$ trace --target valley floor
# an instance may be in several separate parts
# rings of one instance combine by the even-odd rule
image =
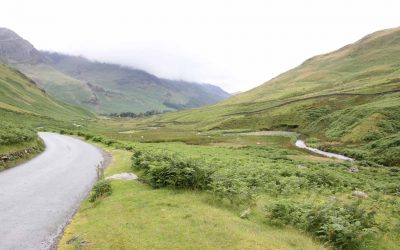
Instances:
[[[279,228],[257,223],[251,220],[239,218],[237,209],[233,209],[214,201],[209,194],[202,192],[164,189],[153,189],[147,185],[138,181],[127,181],[119,180],[112,183],[113,194],[97,203],[91,203],[86,200],[67,229],[59,245],[59,249],[74,249],[78,246],[93,249],[305,249],[326,249],[323,245],[313,240],[308,236],[290,228]],[[109,152],[113,155],[113,163],[106,169],[106,176],[118,173],[131,171],[131,151],[108,148]],[[81,236],[69,244],[67,243],[72,237]]]
[[[129,136],[123,141],[82,133],[78,134],[102,145],[113,155],[113,163],[106,169],[105,176],[126,172],[134,172],[140,177],[139,181],[113,180],[112,184],[113,194],[93,203],[85,201],[69,226],[59,244],[59,249],[73,249],[81,247],[91,249],[321,249],[333,247],[339,249],[400,249],[398,244],[400,219],[398,211],[400,200],[395,190],[400,180],[398,174],[390,169],[378,169],[365,167],[347,162],[321,157],[294,147],[295,137],[291,134],[280,136],[238,135],[237,131],[224,131],[224,133],[195,134],[197,145],[178,142],[144,143],[129,141]],[[213,169],[213,180],[204,191],[176,187],[154,188],[154,176],[140,168],[139,158],[144,156],[148,160],[166,156],[170,154],[179,159],[193,158],[201,167]],[[322,211],[324,216],[334,212],[338,221],[333,222],[327,217],[319,218],[328,221],[324,226],[335,228],[338,237],[323,237],[306,230],[307,225],[301,218],[312,215],[316,211]],[[368,198],[356,198],[354,191],[366,192]],[[341,244],[340,235],[346,239]],[[137,155],[143,156],[132,157],[133,151]],[[348,211],[343,216],[340,211]],[[113,134],[117,137],[122,134]]]

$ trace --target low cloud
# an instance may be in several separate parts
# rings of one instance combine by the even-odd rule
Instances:
[[[313,0],[305,2],[284,0],[277,2],[259,0],[241,1],[185,1],[179,0],[163,1],[159,0],[139,1],[79,1],[75,0],[63,1],[40,0],[36,1],[16,0],[7,0],[2,2],[1,26],[12,29],[41,49],[81,55],[97,60],[122,64],[146,70],[161,77],[217,84],[230,92],[250,89],[295,66],[314,55],[331,51],[377,30],[397,26],[400,22],[400,17],[397,12],[400,6],[399,1],[386,1],[384,5],[379,1],[350,1],[341,0],[329,2]]]

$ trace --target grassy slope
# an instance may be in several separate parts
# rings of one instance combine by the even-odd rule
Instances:
[[[293,99],[332,93],[371,93],[384,91],[394,89],[399,89],[400,73],[399,64],[397,59],[400,55],[400,28],[395,28],[377,32],[367,36],[353,44],[348,45],[336,51],[311,58],[298,67],[282,74],[262,85],[250,91],[235,96],[224,103],[225,104],[263,102],[277,100],[283,100],[285,101]]]
[[[246,220],[240,219],[235,212],[223,207],[213,205],[208,194],[200,192],[178,191],[161,189],[155,190],[146,185],[139,182],[113,181],[113,191],[112,197],[106,198],[94,206],[86,200],[72,222],[68,227],[59,245],[59,249],[74,249],[76,244],[66,244],[67,240],[81,233],[85,233],[78,241],[85,240],[89,242],[85,246],[92,249],[267,249],[323,249],[325,248],[304,235],[289,228],[276,228]],[[107,148],[113,154],[113,164],[106,169],[106,176],[131,170],[131,152]]]
[[[17,71],[5,65],[0,65],[0,108],[6,110],[22,113],[30,114],[33,116],[45,116],[61,120],[68,120],[91,117],[95,117],[91,113],[81,108],[68,105],[55,100],[47,95],[32,81],[24,75]]]
[[[31,159],[44,150],[44,144],[39,138],[28,141],[16,144],[8,145],[6,146],[0,145],[0,155],[9,155],[10,153],[21,152],[26,152],[26,150],[29,150],[29,152],[21,154],[8,161],[4,163],[0,163],[0,171],[15,166],[24,162],[30,159]]]
[[[82,105],[82,100],[89,100],[92,95],[91,91],[84,81],[79,80],[64,74],[50,66],[45,64],[24,64],[18,65],[19,69],[23,71],[26,75],[38,83],[40,83],[41,87],[46,90],[47,93],[59,100],[76,105]]]
[[[303,99],[308,97],[339,93],[374,93],[400,89],[400,68],[397,59],[400,55],[400,28],[381,31],[370,35],[353,44],[348,45],[337,51],[311,58],[296,68],[282,74],[260,86],[247,92],[236,95],[210,108],[202,109],[197,112],[180,112],[169,116],[179,120],[187,120],[203,113],[207,116],[214,114],[234,115],[236,113],[254,112],[256,110],[265,110],[290,101]],[[207,117],[210,119],[226,120],[230,117]],[[165,115],[165,121],[170,117]]]
[[[298,67],[287,72],[250,91],[234,96],[216,105],[210,107],[168,114],[164,116],[146,120],[145,124],[200,130],[219,129],[293,129],[306,135],[318,138],[323,141],[335,141],[345,146],[352,145],[363,145],[398,134],[400,130],[400,92],[395,92],[400,90],[400,66],[397,59],[400,55],[400,28],[395,28],[374,33],[353,44],[344,47],[336,51],[311,58]]]
[[[79,124],[84,124],[87,120],[95,118],[94,114],[81,108],[62,103],[51,98],[32,81],[20,72],[5,65],[0,65],[0,125],[1,129],[0,134],[0,154],[6,155],[27,149],[32,149],[36,153],[44,148],[42,144],[35,135],[35,130],[40,130],[66,128],[75,129],[74,123]],[[17,163],[20,157],[27,158],[32,157],[24,153],[15,161],[7,163],[4,167],[8,167]]]

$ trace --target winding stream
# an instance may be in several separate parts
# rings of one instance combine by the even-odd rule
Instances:
[[[341,160],[354,161],[354,159],[338,154],[327,152],[315,148],[309,147],[307,146],[303,140],[297,140],[295,144],[296,147],[309,150],[315,153],[331,158],[333,158]]]
[[[343,155],[327,152],[314,148],[307,146],[303,140],[298,139],[295,143],[295,146],[302,149],[306,149],[320,155],[322,155],[326,157],[349,161],[354,161],[354,159]],[[240,135],[253,136],[299,136],[299,134],[295,132],[287,131],[255,131],[253,132],[239,133]]]

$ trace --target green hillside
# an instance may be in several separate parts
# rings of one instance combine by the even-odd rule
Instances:
[[[299,66],[282,74],[260,86],[247,92],[236,95],[214,106],[169,114],[159,118],[154,118],[145,122],[170,127],[183,127],[199,130],[244,129],[259,130],[294,130],[302,134],[317,146],[343,152],[351,156],[361,159],[367,159],[387,165],[394,164],[399,165],[400,117],[400,65],[398,59],[400,55],[400,27],[381,31],[371,34],[356,42],[333,52],[311,58]],[[391,152],[386,155],[392,155],[390,159],[384,160],[381,153],[387,149]],[[373,143],[379,143],[386,146],[378,150]]]
[[[336,51],[311,58],[307,60],[299,66],[274,78],[262,85],[245,93],[235,96],[226,102],[225,104],[274,101],[274,100],[287,101],[312,96],[335,93],[372,93],[398,89],[400,80],[400,65],[398,61],[400,54],[400,28],[396,28],[376,32],[365,37],[353,44],[348,45]]]
[[[213,106],[176,112],[144,119],[114,118],[101,117],[94,122],[85,122],[95,117],[89,112],[55,101],[22,74],[6,66],[1,66],[0,115],[5,118],[0,123],[2,144],[0,154],[35,147],[40,151],[40,143],[35,136],[35,130],[62,130],[103,147],[113,156],[113,161],[105,172],[106,177],[118,173],[133,172],[139,176],[139,182],[111,181],[112,193],[92,203],[87,199],[66,229],[58,248],[73,249],[83,247],[91,249],[105,248],[122,249],[134,246],[140,249],[189,248],[204,249],[399,249],[400,221],[399,215],[400,145],[400,65],[397,61],[400,54],[400,28],[376,32],[357,42],[334,52],[309,59],[301,65],[248,92],[239,94]],[[186,89],[187,83],[159,79],[145,72],[58,54],[39,54],[38,62],[18,64],[22,70],[59,98],[76,104],[87,105],[101,113],[103,103],[114,109],[123,109],[124,94],[137,95],[142,104],[156,95],[159,101],[145,105],[163,105],[172,109],[181,109],[182,100],[179,95],[168,95],[166,91],[177,93],[182,90],[203,95],[194,88]],[[294,144],[298,138],[305,139],[309,145],[354,157],[357,161],[344,161],[325,157],[297,148]],[[213,86],[201,85],[212,92],[216,91]],[[136,91],[130,92],[132,86],[142,86]],[[195,100],[191,100],[192,106],[201,105]]]
[[[134,171],[145,184],[138,186],[112,182],[115,193],[101,201],[98,207],[86,202],[70,224],[59,249],[75,249],[66,240],[83,232],[89,232],[82,239],[90,242],[93,249],[107,245],[118,249],[133,244],[139,248],[161,248],[153,243],[161,242],[163,247],[177,241],[179,246],[191,242],[190,247],[202,249],[202,245],[194,241],[217,228],[219,241],[213,241],[210,248],[221,249],[241,248],[266,249],[310,249],[322,247],[328,249],[399,249],[400,221],[399,215],[400,175],[400,65],[398,61],[400,54],[400,28],[377,32],[339,50],[312,58],[295,68],[250,91],[234,96],[213,106],[176,112],[145,119],[103,119],[88,133],[79,133],[83,138],[111,146],[110,152],[119,155],[122,148],[126,157],[109,168],[107,175],[118,172],[115,167],[124,167],[123,172]],[[220,223],[234,215],[253,225],[263,225],[262,232],[271,235],[282,229],[280,235],[291,236],[274,242],[273,238],[264,243],[256,243],[267,236],[257,236],[250,247],[229,243],[237,234],[224,235],[224,228],[235,228],[234,222]],[[345,161],[324,157],[293,145],[299,137],[309,145],[353,157],[356,161]],[[207,221],[202,213],[212,214],[215,207],[231,213]],[[156,222],[136,218],[152,218],[161,211],[169,215]],[[196,204],[196,211],[188,217],[180,215],[180,211],[194,211],[185,203]],[[143,197],[137,196],[149,185],[153,187]],[[302,233],[300,239],[290,233],[293,228]],[[133,221],[129,227],[118,227],[124,221]],[[143,226],[151,224],[150,229],[158,228],[157,235]],[[118,232],[111,236],[106,234],[110,227]],[[317,245],[305,245],[311,236]],[[145,240],[134,241],[131,235],[138,235]],[[190,239],[180,237],[189,230]],[[241,234],[241,242],[245,242],[250,238]],[[212,229],[197,227],[212,224]],[[148,209],[142,210],[142,204],[146,204]],[[206,237],[205,243],[214,237]]]
[[[1,160],[28,151],[26,158],[41,152],[43,146],[36,136],[36,131],[62,131],[101,146],[114,157],[105,171],[105,176],[129,172],[137,174],[140,181],[111,180],[111,195],[100,195],[94,203],[87,199],[66,229],[58,248],[121,249],[136,247],[140,249],[365,249],[399,249],[400,227],[400,66],[400,28],[377,32],[331,53],[314,57],[258,87],[211,106],[140,119],[97,117],[89,111],[57,101],[51,95],[68,102],[85,106],[102,113],[124,111],[134,102],[135,112],[142,112],[141,106],[172,110],[203,105],[202,100],[219,91],[214,85],[203,85],[160,79],[145,72],[108,64],[94,62],[78,57],[38,52],[14,36],[18,43],[0,44],[0,51],[6,51],[0,59],[9,64],[18,66],[27,76],[8,66],[0,65],[0,170],[15,164]],[[308,145],[356,158],[352,161],[328,158],[294,146],[298,138],[304,139]],[[98,185],[91,194],[102,193]],[[38,88],[36,80],[45,90]]]
[[[159,111],[184,109],[213,104],[230,96],[221,89],[212,85],[169,80],[159,78],[144,71],[107,63],[94,62],[82,57],[71,56],[55,53],[41,52],[47,59],[47,65],[39,65],[26,64],[19,66],[21,69],[39,82],[43,83],[44,88],[53,95],[67,102],[82,105],[99,113],[128,112],[142,112],[150,110],[155,110]],[[74,79],[72,85],[70,82],[63,80],[64,76]],[[62,74],[49,73],[48,68],[50,68]],[[66,91],[69,95],[65,95]]]
[[[0,65],[0,108],[4,110],[8,110],[20,113],[25,113],[38,116],[45,116],[61,120],[70,120],[82,118],[93,117],[93,114],[81,108],[64,104],[55,100],[46,94],[46,92],[38,87],[37,84],[18,71],[5,65]]]
[[[55,100],[47,95],[45,91],[39,88],[35,83],[20,72],[1,63],[0,66],[0,156],[5,157],[6,161],[0,160],[0,170],[15,163],[14,161],[34,154],[41,150],[43,146],[36,135],[36,130],[44,130],[64,128],[72,129],[83,126],[87,121],[95,118],[94,114],[81,108],[65,104]]]
[[[47,93],[58,100],[76,105],[80,105],[81,100],[90,100],[92,94],[86,82],[76,79],[56,70],[52,67],[46,64],[19,64],[18,69],[28,76],[40,85],[41,88],[45,89]]]

